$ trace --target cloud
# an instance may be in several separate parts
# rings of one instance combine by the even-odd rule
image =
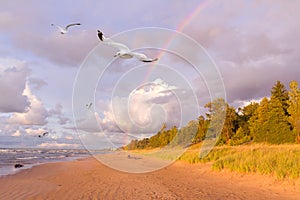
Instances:
[[[166,122],[168,126],[180,125],[182,119],[181,116],[181,109],[179,101],[175,91],[179,91],[177,87],[169,84],[161,79],[157,79],[137,88],[130,93],[129,96],[114,96],[109,102],[102,99],[95,103],[95,113],[88,110],[83,113],[77,115],[76,126],[79,131],[83,131],[91,133],[101,132],[110,133],[130,133],[147,134],[156,132],[161,128],[162,123]]]
[[[31,136],[37,136],[42,134],[47,131],[46,129],[42,128],[34,128],[36,129],[31,128],[27,128],[24,130],[26,135]]]
[[[56,103],[55,108],[49,110],[48,113],[51,116],[56,116],[58,120],[58,122],[60,125],[64,125],[68,123],[70,120],[69,118],[64,116],[63,110],[63,106],[61,104],[57,104]]]
[[[42,79],[38,78],[32,78],[32,77],[28,79],[29,83],[29,85],[33,87],[34,89],[39,90],[44,86],[48,85],[47,82]]]
[[[13,64],[17,64],[17,66],[15,67],[8,67],[1,64],[5,60],[0,59],[0,92],[2,95],[0,99],[0,112],[8,113],[11,112],[24,112],[25,110],[29,105],[29,100],[27,96],[23,94],[24,88],[25,90],[26,79],[30,74],[30,70],[26,67],[24,63],[9,59],[9,61],[5,61],[5,62]]]
[[[76,32],[76,29],[74,34],[70,33],[62,35],[54,31],[54,32],[46,37],[32,33],[23,32],[22,36],[19,35],[16,39],[16,46],[25,50],[28,50],[34,53],[38,56],[43,57],[47,59],[52,62],[66,66],[78,67],[91,50],[98,44],[98,40],[96,36],[96,31],[92,36],[92,32]],[[32,38],[32,40],[23,40],[24,35],[28,38]]]
[[[96,119],[100,126],[104,131],[111,132],[140,133],[138,134],[147,133],[153,133],[159,130],[164,122],[170,125],[180,124],[180,108],[177,97],[171,91],[178,89],[174,86],[171,86],[161,79],[156,79],[156,80],[138,88],[130,93],[129,97],[114,97],[103,112],[99,114],[95,112]],[[104,109],[103,102],[99,103]]]
[[[11,134],[11,136],[16,137],[17,137],[21,136],[21,132],[19,130],[15,131],[15,132]]]
[[[23,94],[28,97],[30,104],[30,105],[24,113],[13,113],[7,121],[7,122],[12,124],[29,125],[45,125],[47,122],[46,118],[50,115],[44,107],[41,101],[34,95],[32,93],[27,83],[24,91]]]
[[[61,115],[62,114],[63,106],[60,104],[56,104],[54,108],[49,110],[49,114],[52,115]]]
[[[1,29],[0,32],[7,36],[8,40],[11,41],[10,45],[19,50],[27,53],[30,52],[34,55],[48,60],[54,63],[65,66],[77,67],[83,61],[85,57],[98,43],[98,41],[95,28],[89,30],[81,26],[73,28],[68,34],[62,35],[55,29],[57,28],[51,26],[52,20],[54,20],[48,9],[44,10],[46,6],[52,3],[44,2],[42,6],[38,1],[34,3],[29,3],[23,6],[29,6],[32,8],[30,12],[19,9],[20,4],[17,9],[15,6],[8,11],[2,12],[0,10],[0,25]],[[9,8],[11,3],[6,3]],[[3,3],[3,7],[5,8],[5,3]],[[61,26],[65,26],[62,23]]]
[[[212,1],[186,25],[183,31],[191,36],[204,46],[219,68],[224,82],[229,103],[232,103],[238,100],[243,100],[248,101],[252,99],[258,99],[264,96],[268,96],[271,88],[276,80],[280,80],[287,86],[290,80],[295,80],[300,82],[299,69],[300,55],[300,44],[295,42],[300,32],[299,22],[296,20],[300,17],[300,13],[294,8],[299,8],[300,4],[298,1],[289,2],[281,1],[274,2],[268,1],[235,1],[231,4],[221,3],[216,1]]]
[[[42,143],[38,145],[37,146],[37,147],[42,148],[77,148],[81,145],[80,144],[64,143],[57,143],[56,141],[54,142],[48,142]]]

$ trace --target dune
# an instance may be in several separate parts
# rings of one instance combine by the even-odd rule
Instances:
[[[255,175],[244,175],[227,171],[217,172],[211,171],[211,164],[187,164],[183,162],[176,162],[166,167],[147,173],[129,173],[113,169],[93,158],[87,158],[69,162],[52,163],[36,166],[30,169],[24,170],[17,174],[11,175],[0,178],[0,199],[107,199],[173,199],[276,199],[300,199],[300,180],[292,180],[278,181],[269,176]],[[130,159],[126,156],[118,155],[118,165],[126,165],[132,161],[142,162],[142,159]],[[113,160],[110,155],[106,155],[106,161]]]

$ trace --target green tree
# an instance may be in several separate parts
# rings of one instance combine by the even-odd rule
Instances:
[[[191,120],[193,121],[189,121],[187,125],[183,127],[179,130],[177,135],[175,136],[173,141],[172,143],[173,147],[174,145],[178,145],[184,147],[188,145],[192,144],[193,140],[197,133],[198,125],[198,121],[196,120]]]
[[[234,135],[237,123],[237,114],[234,108],[230,106],[226,103],[226,112],[225,119],[221,134],[219,139],[218,144],[228,144],[232,136]]]
[[[149,140],[149,147],[154,148],[160,147],[161,144],[159,140],[161,134],[160,130],[156,135],[151,136]]]
[[[246,106],[242,108],[239,108],[239,122],[241,122],[243,124],[248,122],[248,120],[252,117],[259,106],[259,104],[255,102],[252,102]]]
[[[254,102],[252,102],[245,107],[237,109],[239,110],[237,117],[238,128],[236,132],[231,139],[230,142],[231,145],[239,145],[244,143],[249,142],[253,139],[250,134],[249,125],[249,119],[252,117],[259,106],[259,104]]]
[[[285,113],[282,103],[276,98],[272,98],[271,97],[270,104],[268,115],[269,120],[267,124],[269,132],[268,137],[268,141],[271,143],[275,144],[288,143],[292,143],[295,141],[293,133],[291,129],[290,123],[288,121],[288,117]]]
[[[225,100],[221,98],[218,98],[205,105],[205,108],[208,108],[208,113],[206,113],[207,119],[209,122],[209,124],[206,136],[207,139],[213,140],[217,139],[220,135],[222,131],[226,116],[226,105]]]
[[[207,133],[208,124],[209,124],[208,120],[205,119],[204,116],[201,115],[198,119],[198,128],[197,133],[193,140],[193,144],[199,143],[205,139],[206,131]]]
[[[289,124],[282,105],[280,101],[276,98],[271,98],[270,102],[266,97],[261,102],[259,106],[254,115],[250,118],[249,123],[250,134],[252,135],[255,142],[264,142],[276,144],[287,143],[293,142],[293,135],[290,129],[290,125]]]
[[[130,150],[138,149],[137,148],[138,144],[138,140],[132,140],[126,147],[125,149]]]
[[[288,114],[288,110],[287,112],[288,107],[288,103],[289,97],[288,92],[285,87],[284,84],[283,84],[279,81],[277,81],[275,85],[272,87],[271,92],[271,99],[274,98],[278,99],[280,103],[281,103],[284,110],[284,113],[287,114]]]
[[[140,149],[144,149],[148,147],[149,142],[149,138],[145,138],[143,139],[139,141],[138,140],[137,147],[135,148]]]
[[[297,82],[293,80],[293,81],[290,82],[290,91],[288,92],[289,96],[289,98],[288,105],[289,105],[288,109],[289,117],[289,121],[291,124],[296,138],[296,142],[299,143],[300,143],[300,91]]]
[[[179,132],[178,128],[175,126],[173,126],[169,131],[170,135],[169,133],[170,139],[169,137],[169,142],[168,144],[172,146],[176,146],[178,142],[177,139]]]
[[[246,128],[242,126],[238,128],[236,132],[232,137],[230,140],[229,144],[232,145],[240,145],[251,141],[252,139],[249,134],[249,129],[244,129]]]
[[[267,114],[269,111],[269,102],[267,98],[263,98],[259,106],[252,117],[249,120],[249,126],[250,134],[253,138],[253,141],[256,142],[267,142],[268,129],[267,125],[268,121],[268,117]]]

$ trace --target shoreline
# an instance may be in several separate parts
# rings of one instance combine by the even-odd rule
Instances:
[[[103,164],[91,156],[87,158],[82,158],[72,161],[48,163],[32,167],[32,168],[23,170],[16,174],[0,177],[0,199],[95,199],[99,198],[110,199],[300,199],[300,180],[290,181],[278,181],[271,177],[254,174],[240,174],[233,172],[223,171],[219,172],[211,171],[211,163],[201,164],[189,164],[179,161],[159,170],[147,173],[142,173],[138,174],[122,172],[111,168]],[[123,161],[125,165],[130,160],[124,157]]]
[[[32,169],[34,167],[47,164],[54,163],[67,162],[71,162],[76,160],[85,159],[92,157],[90,154],[89,156],[83,157],[68,157],[67,159],[61,160],[50,160],[47,162],[34,163],[26,164],[20,163],[18,164],[23,164],[23,167],[17,168],[14,167],[14,165],[11,165],[6,168],[4,170],[8,172],[4,174],[0,174],[0,179],[3,178],[7,177],[5,176],[15,175],[22,172],[22,171]]]

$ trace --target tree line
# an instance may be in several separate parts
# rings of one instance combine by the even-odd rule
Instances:
[[[252,142],[259,143],[279,144],[288,143],[300,143],[300,90],[296,81],[291,81],[289,85],[289,90],[278,80],[270,92],[270,98],[264,97],[259,103],[252,102],[244,107],[236,109],[225,102],[225,100],[220,98],[206,104],[205,107],[209,111],[203,116],[199,116],[198,119],[190,121],[187,125],[179,129],[175,125],[168,130],[164,123],[161,129],[156,134],[149,138],[145,138],[141,140],[133,140],[127,145],[122,148],[129,150],[135,149],[160,148],[169,145],[179,145],[196,144],[201,142],[206,139],[217,137],[217,145],[239,145]]]

